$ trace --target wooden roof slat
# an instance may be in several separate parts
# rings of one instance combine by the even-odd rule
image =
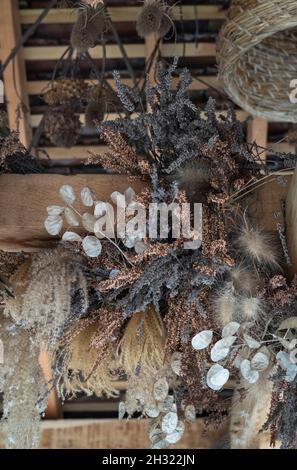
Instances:
[[[196,7],[193,5],[186,5],[182,7],[182,16],[184,21],[199,19],[200,20],[223,20],[225,17],[225,11],[219,6],[215,6],[200,5]],[[125,7],[109,7],[108,10],[114,22],[135,22],[139,13],[141,6],[130,6]],[[75,12],[71,9],[52,9],[43,21],[43,24],[68,23],[73,23],[75,20]],[[30,24],[34,23],[43,10],[40,9],[23,9],[21,12],[21,24]],[[179,7],[175,7],[173,10],[174,19],[177,20],[180,18],[180,12]]]
[[[215,57],[216,51],[215,43],[207,42],[197,44],[193,42],[189,43],[167,43],[162,46],[162,53],[163,57],[183,56],[190,57]],[[41,46],[39,47],[31,46],[24,48],[25,59],[29,61],[48,60],[58,60],[66,50],[68,46]],[[145,57],[146,54],[144,42],[139,44],[125,44],[124,46],[130,59]],[[110,59],[122,59],[122,55],[118,45],[114,44],[106,46],[106,56]],[[103,50],[102,46],[98,46],[88,51],[93,59],[103,59]]]

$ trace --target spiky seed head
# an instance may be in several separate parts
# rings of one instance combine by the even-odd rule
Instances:
[[[138,17],[136,27],[138,35],[142,38],[144,38],[149,35],[154,33],[158,33],[158,32],[161,27],[162,19],[164,15],[164,8],[162,4],[159,0],[151,0],[146,2],[142,8]]]
[[[101,34],[106,30],[107,23],[104,8],[101,7],[97,8],[88,7],[86,10],[81,11],[78,15],[77,20],[73,27],[71,34],[71,46],[81,52],[85,52],[89,49],[95,47],[98,39]]]

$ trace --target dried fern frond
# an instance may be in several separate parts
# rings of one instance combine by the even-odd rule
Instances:
[[[54,349],[67,323],[73,320],[71,316],[72,297],[77,291],[81,299],[81,314],[87,310],[88,302],[87,282],[82,270],[79,259],[73,259],[64,248],[59,247],[55,250],[49,250],[33,255],[32,259],[23,264],[11,278],[11,282],[15,292],[15,298],[9,300],[6,304],[4,312],[7,317],[11,318],[14,322],[22,324],[26,329],[35,328],[39,344],[43,343],[48,350]]]
[[[152,375],[163,366],[164,360],[165,332],[163,323],[159,313],[151,306],[144,312],[133,314],[127,325],[117,348],[117,360],[118,364],[125,372],[129,376],[140,375]]]

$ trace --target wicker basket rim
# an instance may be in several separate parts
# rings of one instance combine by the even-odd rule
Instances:
[[[245,21],[245,17],[246,13],[244,12],[236,16],[231,20],[227,17],[225,25],[222,27],[217,45],[217,50],[218,54],[217,58],[218,62],[224,62],[225,63],[220,63],[221,70],[231,67],[240,57],[265,39],[274,35],[279,32],[291,29],[297,26],[297,6],[295,15],[291,15],[285,18],[279,17],[277,22],[273,24],[266,23],[264,31],[254,36],[254,38],[247,41],[245,46],[241,47],[235,42],[232,41],[225,36],[225,32],[227,28],[230,29],[230,24],[235,24],[237,29],[239,24]],[[225,56],[223,61],[221,61],[220,55],[220,51],[222,48],[222,43],[228,41],[229,46],[228,61],[225,61]],[[250,17],[252,14],[258,19],[257,11],[261,9],[262,5],[257,5],[249,10]]]

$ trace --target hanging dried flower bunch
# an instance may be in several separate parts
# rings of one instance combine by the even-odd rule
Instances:
[[[89,163],[131,176],[142,176],[144,187],[142,194],[136,194],[130,186],[124,193],[113,191],[107,201],[98,199],[93,188],[81,188],[80,198],[85,210],[82,214],[75,208],[77,195],[71,186],[65,184],[60,189],[56,205],[45,208],[45,227],[52,236],[61,235],[61,252],[49,252],[25,263],[11,279],[16,297],[6,302],[5,311],[14,325],[25,330],[34,329],[35,342],[44,344],[52,351],[55,382],[61,396],[74,396],[80,392],[115,395],[115,379],[126,375],[128,382],[127,399],[119,404],[119,417],[139,415],[151,418],[149,437],[153,448],[163,448],[181,440],[187,421],[193,421],[197,414],[208,412],[207,422],[219,423],[231,411],[230,440],[232,447],[259,446],[258,434],[263,428],[271,441],[292,448],[295,437],[297,366],[292,361],[292,352],[296,346],[297,282],[287,283],[282,273],[286,260],[280,253],[283,246],[276,237],[258,226],[249,207],[248,193],[266,176],[267,170],[254,147],[246,145],[243,130],[230,107],[227,116],[217,116],[214,100],[210,100],[202,113],[192,102],[186,92],[192,78],[187,70],[177,70],[177,60],[167,69],[157,66],[155,87],[147,82],[145,104],[137,92],[120,83],[119,75],[115,74],[118,94],[127,110],[136,114],[135,119],[121,118],[103,123],[99,131],[111,149],[104,155],[90,155]],[[140,205],[148,212],[150,203],[176,203],[179,208],[188,201],[203,203],[202,244],[187,249],[185,236],[162,238],[158,231],[154,236],[136,235],[126,227],[114,238],[112,216],[115,209],[127,210],[129,224],[133,222],[133,210]],[[220,392],[232,377],[237,382],[233,403],[220,399]],[[172,77],[175,72],[179,77],[179,84],[174,89]],[[259,402],[267,404],[259,413]],[[263,391],[258,403],[253,399]],[[43,292],[44,282],[49,287]]]
[[[68,105],[62,105],[60,106],[51,108],[45,116],[44,130],[46,137],[50,139],[51,143],[55,145],[67,148],[71,148],[77,143],[79,136],[81,125],[79,117],[75,112],[75,109]]]
[[[21,173],[19,174],[42,172],[42,168],[37,159],[29,154],[29,153],[21,143],[19,139],[18,133],[9,129],[7,115],[3,110],[0,113],[0,173]]]

